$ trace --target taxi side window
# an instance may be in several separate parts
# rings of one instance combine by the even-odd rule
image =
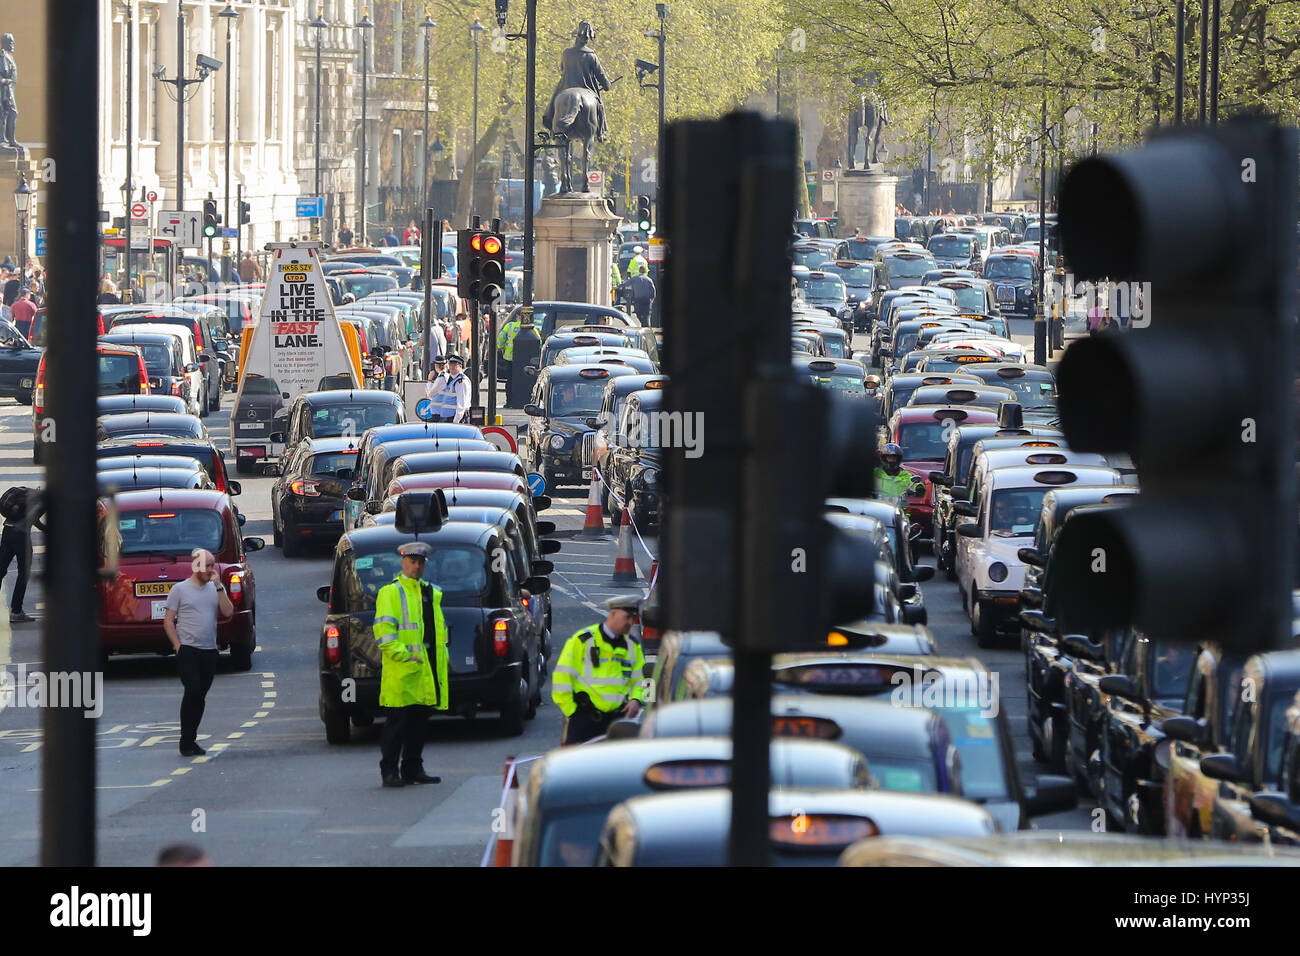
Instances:
[[[1205,716],[1206,696],[1207,685],[1205,675],[1199,667],[1194,668],[1189,680],[1189,684],[1184,707],[1184,714],[1195,719],[1199,719]]]
[[[1255,700],[1245,701],[1237,709],[1233,719],[1232,729],[1229,743],[1231,752],[1235,754],[1243,763],[1249,760],[1249,746],[1254,715],[1258,705]],[[1244,678],[1236,692],[1242,695],[1245,691]]]

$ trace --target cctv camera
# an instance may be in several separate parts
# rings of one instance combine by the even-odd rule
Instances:
[[[155,67],[152,74],[155,79],[162,79],[165,74],[165,68],[160,65]]]
[[[199,67],[211,71],[216,71],[220,69],[222,65],[222,61],[203,54],[198,54],[196,59]]]

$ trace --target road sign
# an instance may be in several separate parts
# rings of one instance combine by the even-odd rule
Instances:
[[[543,476],[538,473],[533,472],[528,474],[527,478],[528,484],[532,497],[537,497],[545,493],[546,489],[546,482]]]
[[[232,227],[221,227],[221,237],[229,239],[236,238],[237,234],[236,228]]]
[[[159,199],[159,193],[155,190],[149,190],[146,194],[146,198],[149,203],[156,203]]]
[[[200,247],[202,238],[202,213],[197,211],[161,210],[158,216],[156,232],[158,236],[171,239],[182,247]]]
[[[517,443],[514,435],[506,428],[501,426],[492,425],[481,428],[484,439],[496,445],[499,450],[517,454]]]
[[[604,172],[601,170],[589,170],[588,175],[588,182],[589,186],[603,186],[605,181],[604,176]]]
[[[148,213],[147,206],[143,203],[133,203],[130,207],[130,217],[134,220],[146,218]]]
[[[303,197],[296,197],[296,218],[322,218],[324,214],[324,198],[319,196],[311,196]]]
[[[417,402],[415,409],[417,417],[423,421],[431,421],[434,416],[432,399],[424,398]]]
[[[649,247],[647,261],[654,262],[663,262],[665,259],[666,247],[665,241],[661,238],[651,237],[649,241]]]
[[[47,228],[38,226],[35,230],[35,256],[42,257],[47,254]]]
[[[835,181],[835,169],[826,169],[822,171],[822,181],[824,182],[831,183]]]

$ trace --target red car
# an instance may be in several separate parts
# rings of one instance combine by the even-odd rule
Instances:
[[[97,582],[101,648],[104,654],[169,653],[171,648],[163,627],[166,598],[173,584],[191,576],[192,550],[202,547],[212,552],[235,611],[231,619],[218,622],[218,648],[228,649],[235,669],[249,671],[256,642],[255,617],[255,579],[246,554],[266,546],[261,538],[242,538],[237,515],[227,494],[214,490],[154,489],[119,493],[114,498],[116,528],[110,527],[107,499],[99,501],[100,569],[111,567],[111,553],[117,552],[116,576]]]
[[[941,466],[946,457],[947,441],[954,427],[966,424],[997,424],[997,411],[973,406],[948,406],[936,407],[932,406],[905,406],[896,411],[889,420],[887,442],[899,443],[903,453],[903,467],[922,480],[926,489],[924,499],[910,503],[908,510],[912,521],[921,525],[923,538],[933,538],[934,495],[929,479],[929,472]]]
[[[97,395],[138,394],[151,394],[150,381],[141,350],[135,346],[96,342],[98,372]],[[49,353],[42,353],[37,371],[33,396],[33,461],[38,464],[42,463],[44,445],[54,432],[46,417],[47,396],[46,361]]]

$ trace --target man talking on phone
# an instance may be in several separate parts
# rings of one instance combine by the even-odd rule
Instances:
[[[217,621],[230,619],[234,612],[233,604],[220,579],[214,555],[202,548],[192,551],[192,573],[190,577],[173,585],[167,597],[163,628],[176,654],[178,672],[185,690],[180,709],[180,732],[179,751],[182,756],[200,756],[206,752],[196,744],[198,727],[205,708],[205,698],[215,676],[217,657]]]

